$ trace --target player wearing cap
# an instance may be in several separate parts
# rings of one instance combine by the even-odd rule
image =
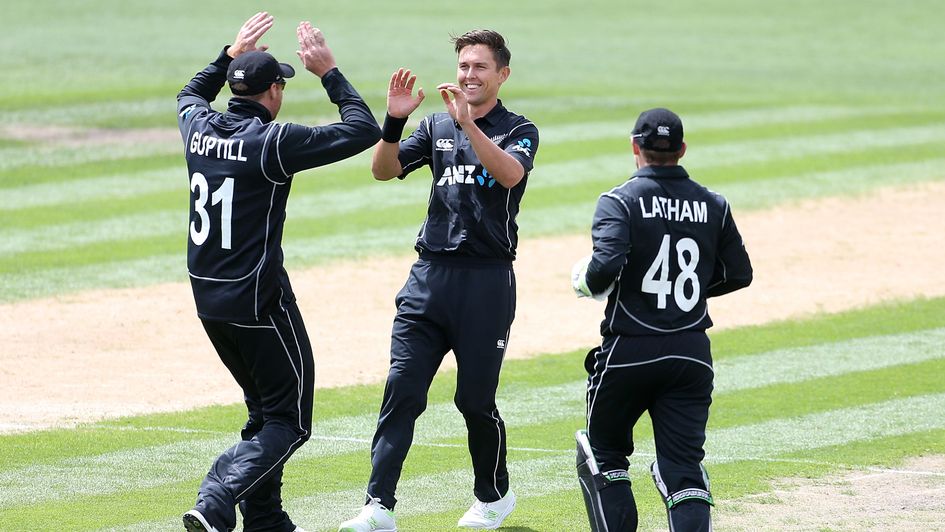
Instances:
[[[257,41],[273,25],[273,17],[263,11],[245,22],[232,45],[225,47],[217,59],[197,75],[178,94],[178,124],[184,141],[191,193],[188,250],[188,268],[198,315],[217,353],[243,390],[249,418],[241,434],[242,440],[215,459],[199,490],[196,505],[182,517],[188,531],[230,531],[236,526],[236,504],[243,515],[243,530],[296,531],[296,527],[281,507],[282,464],[311,436],[314,366],[311,346],[285,269],[281,244],[288,196],[294,173],[350,157],[374,145],[380,137],[380,130],[367,105],[339,71],[320,31],[303,21],[298,27],[299,56],[305,68],[320,78],[330,100],[338,106],[342,122],[316,127],[274,121],[281,107],[286,80],[294,75],[293,67],[277,62]],[[225,112],[217,112],[209,106],[227,80],[233,95]]]
[[[454,401],[465,419],[474,474],[474,503],[457,525],[474,528],[496,528],[516,505],[507,472],[505,427],[495,402],[500,370],[515,309],[515,279],[512,267],[517,243],[516,217],[538,146],[538,129],[530,121],[507,110],[498,98],[499,87],[510,77],[510,53],[502,36],[491,30],[473,30],[453,40],[458,57],[457,83],[442,83],[438,88],[447,110],[424,117],[416,130],[401,142],[404,124],[423,98],[422,88],[413,96],[415,77],[401,68],[391,76],[383,138],[375,148],[372,170],[376,180],[402,179],[416,169],[429,165],[432,175],[428,211],[414,246],[420,254],[396,300],[397,309],[391,338],[391,365],[372,448],[372,471],[367,488],[366,504],[357,517],[342,524],[340,530],[359,532],[396,530],[393,514],[395,491],[413,436],[415,421],[426,408],[427,392],[446,353],[452,349],[457,363],[457,383]]]
[[[579,297],[606,299],[605,318],[601,324],[602,344],[589,352],[584,364],[589,374],[587,393],[587,429],[577,432],[577,470],[593,532],[633,531],[637,529],[637,511],[627,470],[633,447],[632,429],[644,411],[650,412],[657,454],[650,473],[667,507],[670,531],[711,531],[709,481],[702,464],[713,377],[709,338],[704,331],[711,326],[706,299],[748,286],[753,278],[751,264],[726,199],[693,181],[678,161],[686,153],[682,124],[676,113],[660,108],[642,112],[633,129],[632,146],[637,171],[629,180],[599,197],[592,228],[593,252],[572,269],[572,286]]]

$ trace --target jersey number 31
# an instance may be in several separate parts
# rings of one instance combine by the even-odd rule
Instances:
[[[200,219],[198,230],[195,219],[190,222],[190,236],[195,245],[200,246],[207,240],[211,229],[211,222],[207,207],[209,185],[205,176],[199,172],[195,172],[191,180],[191,190],[197,194],[194,204],[194,211]],[[234,186],[234,180],[231,176],[224,179],[219,188],[213,192],[210,197],[213,206],[222,202],[220,217],[221,247],[227,250],[231,249],[231,235],[232,205]]]
[[[695,271],[699,260],[699,246],[692,238],[683,238],[676,242],[675,248],[677,262],[681,271],[673,281],[669,281],[669,274],[670,248],[671,238],[669,234],[664,234],[658,254],[644,276],[641,288],[643,292],[657,295],[657,309],[665,309],[667,305],[667,295],[672,294],[678,308],[685,312],[692,310],[700,298],[700,283]],[[691,293],[689,297],[686,296],[687,283],[691,284]]]

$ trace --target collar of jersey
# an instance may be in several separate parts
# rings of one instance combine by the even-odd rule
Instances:
[[[234,97],[229,100],[227,112],[241,117],[254,118],[258,118],[264,123],[271,122],[273,118],[267,108],[255,101],[242,98]]]
[[[500,99],[497,99],[496,105],[485,115],[475,120],[477,124],[485,123],[487,125],[491,127],[497,125],[501,119],[501,115],[504,115],[506,111]],[[458,129],[459,125],[454,121]]]
[[[676,166],[647,166],[638,170],[634,173],[633,177],[664,178],[687,178],[690,176],[683,167],[678,165]]]

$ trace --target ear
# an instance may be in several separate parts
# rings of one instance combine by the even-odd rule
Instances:
[[[504,83],[509,77],[511,73],[511,70],[509,66],[505,66],[499,69],[499,79],[500,83]]]
[[[633,154],[636,156],[640,156],[640,148],[635,141],[631,141]]]
[[[685,142],[683,142],[682,145],[682,147],[679,153],[679,159],[680,159],[685,155],[687,146]]]

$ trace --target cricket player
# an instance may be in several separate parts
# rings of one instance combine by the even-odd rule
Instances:
[[[288,81],[295,73],[292,67],[277,60],[256,43],[274,23],[273,16],[261,11],[245,22],[233,43],[182,89],[178,96],[178,124],[184,142],[190,193],[190,211],[187,263],[198,316],[217,353],[243,391],[249,418],[241,434],[242,440],[217,457],[199,488],[196,505],[182,516],[187,531],[231,531],[236,525],[236,505],[243,515],[243,530],[293,532],[297,527],[282,508],[281,492],[283,464],[311,435],[314,376],[313,352],[283,261],[282,238],[289,190],[296,172],[342,160],[363,151],[377,142],[381,130],[366,104],[340,72],[320,30],[303,21],[296,28],[302,65],[318,78],[341,117],[341,122],[318,127],[276,122]],[[209,106],[227,81],[233,94],[224,113]]]
[[[375,532],[396,530],[394,514],[396,487],[412,440],[415,422],[426,407],[428,389],[445,354],[452,349],[457,363],[457,386],[454,401],[465,419],[474,476],[474,503],[457,524],[462,527],[492,529],[499,526],[516,505],[506,466],[506,431],[495,401],[501,365],[506,351],[516,303],[515,278],[512,267],[517,245],[516,218],[538,147],[538,129],[529,120],[506,109],[497,94],[510,75],[510,52],[502,35],[490,30],[473,30],[453,39],[457,60],[457,82],[438,85],[446,111],[426,116],[407,139],[400,141],[407,119],[423,99],[422,88],[413,96],[416,77],[401,68],[391,76],[382,140],[375,148],[372,170],[376,180],[403,179],[422,166],[431,167],[429,207],[414,246],[419,256],[395,302],[397,307],[391,338],[391,364],[372,447],[372,470],[367,487],[366,503],[359,515],[341,525],[341,531]]]
[[[726,199],[695,182],[678,162],[686,152],[681,119],[668,109],[658,108],[641,113],[632,132],[632,148],[637,170],[630,179],[599,197],[592,228],[593,253],[572,268],[572,286],[578,296],[607,300],[601,328],[602,344],[587,354],[587,429],[576,432],[578,473],[592,532],[636,531],[638,516],[627,469],[633,449],[633,427],[644,411],[650,412],[657,457],[651,466],[651,475],[666,505],[671,532],[711,531],[710,507],[713,503],[707,474],[702,464],[714,373],[706,329],[712,325],[706,300],[748,286],[752,279],[752,266]]]

